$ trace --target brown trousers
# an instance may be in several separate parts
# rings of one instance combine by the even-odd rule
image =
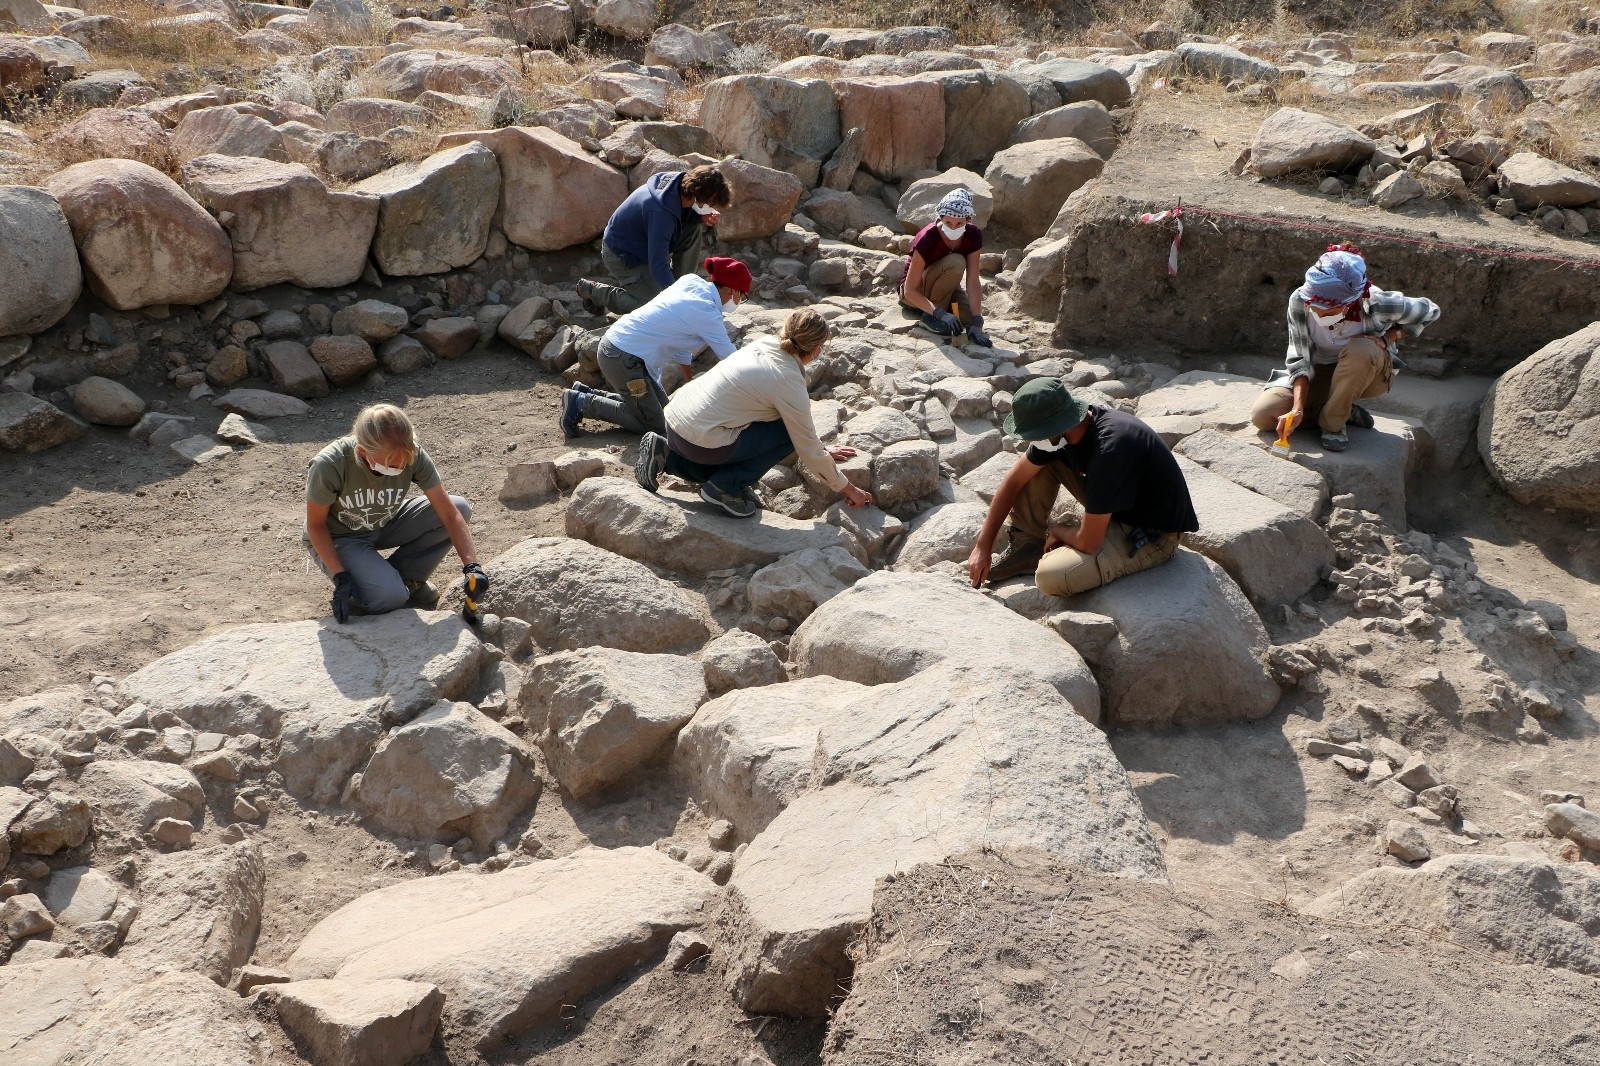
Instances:
[[[1315,420],[1324,433],[1340,433],[1348,420],[1355,400],[1380,396],[1388,392],[1394,376],[1391,357],[1379,338],[1364,336],[1351,341],[1340,351],[1337,365],[1314,366],[1305,413],[1306,421]],[[1290,388],[1273,386],[1265,389],[1253,407],[1251,418],[1256,429],[1275,433],[1278,419],[1293,409],[1293,394]]]
[[[1132,546],[1129,528],[1114,519],[1109,523],[1101,548],[1091,555],[1063,545],[1043,556],[1036,573],[1036,587],[1049,596],[1067,596],[1097,588],[1119,578],[1151,568],[1169,560],[1179,548],[1181,537],[1178,533],[1164,533],[1158,541],[1147,543],[1136,552]],[[1082,505],[1084,496],[1080,479],[1065,463],[1049,462],[1024,487],[1011,511],[1012,537],[1042,542],[1047,536],[1060,487],[1064,487]]]
[[[967,262],[965,257],[955,253],[951,253],[926,266],[922,275],[919,291],[928,298],[935,308],[949,311],[954,302],[957,316],[964,325],[970,321],[972,315],[967,296],[962,285],[965,279]]]

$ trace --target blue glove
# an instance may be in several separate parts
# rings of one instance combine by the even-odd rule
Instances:
[[[970,319],[967,331],[969,337],[972,342],[983,347],[993,347],[993,343],[984,330],[984,317],[980,315],[975,315]]]
[[[954,336],[961,331],[960,321],[952,313],[939,309],[929,312],[924,312],[921,319],[922,325],[933,333],[943,336]]]

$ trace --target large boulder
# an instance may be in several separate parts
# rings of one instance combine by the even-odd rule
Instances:
[[[71,227],[54,197],[44,190],[23,186],[0,186],[0,276],[7,280],[0,288],[0,337],[41,332],[62,320],[75,302],[82,290],[82,273]]]
[[[608,648],[590,648],[542,657],[530,665],[524,687],[523,713],[553,773],[568,795],[586,801],[629,779],[664,752],[677,730],[692,718],[707,694],[703,667],[687,657],[622,651]]]
[[[565,1004],[575,1004],[642,962],[658,957],[674,933],[705,921],[702,909],[718,891],[710,880],[652,848],[586,849],[563,858],[486,874],[464,872],[407,881],[360,896],[314,926],[285,965],[294,977],[363,980],[399,979],[435,985],[445,993],[445,1018],[451,1030],[482,1051],[491,1050],[509,1038],[555,1016]]]
[[[706,86],[699,114],[699,124],[715,136],[725,151],[759,164],[792,173],[809,187],[817,184],[822,162],[841,144],[842,136],[838,102],[828,82],[812,79],[794,80],[766,75],[737,75],[716,80]]]
[[[721,60],[733,47],[732,41],[725,33],[718,31],[698,32],[682,24],[674,23],[659,28],[652,34],[645,50],[644,61],[647,65],[667,66],[679,70],[712,66]]]
[[[1018,123],[1012,136],[1013,143],[1074,137],[1086,144],[1102,157],[1109,159],[1118,143],[1115,125],[1105,106],[1095,99],[1062,105],[1032,116]]]
[[[902,193],[896,207],[896,218],[908,232],[916,232],[936,219],[936,209],[943,197],[956,188],[964,188],[970,193],[975,211],[974,223],[981,228],[987,226],[994,207],[994,196],[992,188],[984,177],[971,171],[957,167],[949,169],[937,175],[919,179],[909,184]]]
[[[945,141],[936,165],[943,169],[981,165],[1008,143],[1017,124],[1030,115],[1032,110],[1028,91],[1019,81],[1006,75],[985,70],[937,71],[929,75],[943,84],[945,102]]]
[[[987,515],[987,506],[976,502],[953,502],[936,506],[923,513],[912,524],[894,560],[894,569],[900,571],[914,571],[932,568],[942,562],[964,562],[968,559]]]
[[[943,662],[991,664],[1020,675],[1029,674],[1045,679],[1090,723],[1100,719],[1100,690],[1080,655],[1052,631],[1025,619],[973,589],[941,575],[879,572],[860,580],[822,606],[796,631],[789,652],[801,676],[828,675],[871,685],[898,682]]]
[[[653,0],[599,0],[592,7],[592,19],[598,28],[613,36],[629,40],[643,40],[650,37],[658,23],[657,9]]]
[[[371,253],[381,272],[398,277],[439,273],[471,264],[484,253],[500,193],[500,172],[495,154],[482,143],[470,143],[436,153],[421,162],[401,164],[358,183],[352,190],[377,197],[381,206]]]
[[[309,1049],[311,1062],[358,1066],[411,1063],[423,1057],[432,1046],[444,1004],[444,993],[431,984],[389,979],[369,981],[309,980],[265,986],[262,997],[272,1004],[283,1027]]]
[[[1028,75],[1049,81],[1056,90],[1063,105],[1086,101],[1095,101],[1108,108],[1124,106],[1133,98],[1128,79],[1120,71],[1098,63],[1067,58],[1058,58],[1025,66],[1021,69]]]
[[[701,643],[709,633],[701,614],[682,591],[633,560],[582,540],[567,538],[534,538],[522,541],[489,563],[495,581],[484,603],[485,609],[529,621],[534,642],[551,650],[601,646],[633,651],[659,651]]]
[[[367,762],[388,724],[408,721],[440,701],[462,695],[476,678],[484,647],[458,614],[399,611],[336,625],[331,620],[249,625],[229,629],[154,662],[124,679],[120,689],[129,700],[142,702],[152,711],[170,711],[194,729],[278,740],[275,766],[290,793],[324,804],[338,800],[351,774]]]
[[[138,966],[196,971],[224,986],[235,968],[249,961],[253,953],[264,900],[266,877],[264,860],[256,842],[246,840],[237,844],[149,856],[140,863],[139,881],[140,909],[118,953],[118,960]]]
[[[378,137],[394,127],[427,125],[433,121],[433,116],[425,107],[396,100],[360,97],[353,97],[336,102],[328,111],[325,121],[327,132],[350,132],[366,137]]]
[[[0,91],[5,91],[7,95],[29,93],[44,86],[46,79],[46,58],[42,52],[17,39],[9,37],[0,38]]]
[[[1057,139],[1029,141],[1004,148],[995,155],[984,175],[994,194],[994,221],[1007,227],[1028,241],[1042,237],[1050,227],[1068,196],[1101,173],[1105,162],[1102,156],[1083,142],[1072,136]]]
[[[1371,157],[1377,146],[1370,137],[1344,124],[1314,113],[1287,107],[1280,109],[1262,123],[1251,146],[1249,169],[1254,173],[1271,178],[1299,171],[1343,171],[1363,163]]]
[[[716,227],[717,237],[725,241],[761,239],[780,232],[790,220],[807,186],[793,174],[740,159],[728,159],[718,165],[729,186],[731,203]]]
[[[97,1066],[130,1066],[159,1061],[183,1062],[186,1066],[265,1066],[273,1049],[261,1026],[236,996],[196,973],[176,971],[152,974],[119,961],[94,957],[62,958],[0,968],[0,1049],[10,1066],[50,1066],[93,1063]]]
[[[119,310],[131,310],[154,304],[199,304],[214,298],[228,285],[236,263],[224,229],[172,180],[150,166],[133,160],[115,159],[83,162],[54,174],[45,186],[56,198],[73,231],[92,293]]]
[[[1240,589],[1222,568],[1202,555],[1182,548],[1169,562],[1067,600],[1073,610],[1106,616],[1116,621],[1119,636],[1100,653],[1095,669],[1108,724],[1153,726],[1258,718],[1272,711],[1281,692],[1267,669],[1268,638],[1261,621]]]
[[[520,739],[469,704],[443,701],[384,738],[363,770],[357,800],[373,822],[384,829],[421,839],[452,842],[466,835],[479,850],[487,850],[539,794],[539,784],[528,748]]]
[[[944,146],[944,88],[938,81],[926,78],[867,77],[834,81],[842,129],[863,128],[866,132],[861,164],[881,180],[897,182],[916,173],[933,168]]]
[[[138,759],[95,760],[84,769],[79,780],[80,789],[106,824],[134,834],[145,832],[161,819],[190,820],[204,808],[204,794],[199,782],[188,769],[169,763]]]
[[[1326,510],[1329,498],[1329,485],[1320,474],[1302,465],[1277,458],[1258,445],[1211,429],[1202,429],[1185,437],[1172,448],[1175,453],[1200,465],[1242,487],[1276,502],[1295,514],[1314,521],[1320,520]]]
[[[8,27],[7,32],[49,32],[53,26],[50,14],[38,0],[0,0],[0,26]]]
[[[1600,942],[1593,933],[1600,924],[1600,878],[1580,865],[1502,856],[1457,854],[1438,858],[1414,869],[1382,867],[1367,870],[1305,907],[1314,916],[1367,926],[1397,926],[1449,940],[1474,952],[1506,956],[1528,965],[1568,969],[1592,977],[1600,977]]]
[[[1239,80],[1251,83],[1277,84],[1282,76],[1277,67],[1267,61],[1255,58],[1235,48],[1219,43],[1185,42],[1177,47],[1178,60],[1186,71],[1195,77],[1221,81]]]
[[[426,91],[491,98],[500,90],[517,85],[519,78],[516,69],[501,58],[442,50],[411,48],[385,56],[362,73],[363,81],[373,88],[373,95],[410,102]]]
[[[350,284],[361,278],[376,227],[379,203],[373,195],[332,191],[304,165],[208,154],[187,162],[180,171],[181,184],[200,204],[219,216],[230,216],[225,226],[234,251],[234,288],[245,291],[286,282],[305,288],[330,288]]]
[[[734,519],[703,506],[696,496],[664,490],[651,495],[631,479],[598,477],[585,480],[575,489],[568,503],[565,526],[567,535],[674,572],[702,576],[713,571],[750,564],[766,565],[785,555],[809,548],[848,547],[854,539],[826,522],[790,519],[766,510],[751,520]]]
[[[947,662],[899,683],[865,690],[853,701],[828,692],[826,706],[835,713],[818,723],[811,762],[789,761],[798,778],[780,785],[794,796],[749,845],[731,880],[727,984],[740,1006],[749,1011],[821,1016],[851,974],[850,947],[871,917],[874,886],[879,878],[922,862],[939,862],[974,847],[1025,847],[1057,855],[1089,869],[1150,881],[1165,877],[1162,858],[1131,785],[1104,737],[1039,676],[1003,665]],[[782,687],[737,693],[724,700],[749,702],[780,694]],[[772,778],[755,775],[749,783],[762,788]]]
[[[1600,321],[1573,334],[1551,342],[1507,372],[1491,387],[1482,407],[1478,427],[1478,450],[1495,480],[1520,503],[1570,508],[1600,514]]]
[[[502,130],[455,133],[440,137],[438,147],[444,149],[479,140],[490,148],[499,159],[501,176],[500,224],[508,240],[532,251],[554,251],[591,241],[602,233],[611,213],[629,193],[626,175],[585,152],[578,143],[549,128],[511,127]]]
[[[0,392],[0,449],[15,452],[33,453],[55,447],[83,436],[87,429],[85,424],[42,399],[25,393]]]
[[[87,112],[49,135],[45,141],[63,157],[83,160],[99,158],[128,158],[158,166],[165,166],[170,160],[169,137],[159,123],[149,115],[138,111],[115,108],[98,108]]]
[[[1531,152],[1523,151],[1513,155],[1501,165],[1498,172],[1500,192],[1514,200],[1518,208],[1525,210],[1546,206],[1573,208],[1600,202],[1600,180],[1586,173],[1558,163]]]
[[[1321,579],[1323,568],[1331,568],[1336,560],[1333,545],[1319,522],[1238,484],[1182,456],[1179,460],[1199,522],[1199,530],[1185,535],[1183,543],[1220,564],[1254,603],[1264,606],[1286,603],[1304,594]]]
[[[260,158],[285,163],[289,161],[288,151],[282,134],[264,119],[256,115],[247,114],[228,106],[218,106],[192,111],[185,115],[173,133],[170,148],[174,162],[180,164],[201,156],[216,155]]]

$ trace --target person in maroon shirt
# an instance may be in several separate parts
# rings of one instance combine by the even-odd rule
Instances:
[[[914,238],[898,290],[902,305],[921,313],[921,324],[936,335],[953,337],[965,328],[971,341],[982,346],[993,347],[984,329],[978,256],[983,245],[983,233],[973,222],[975,212],[968,189],[957,187],[940,200],[935,221],[922,229]]]

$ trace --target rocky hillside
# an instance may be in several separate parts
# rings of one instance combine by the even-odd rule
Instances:
[[[719,25],[634,0],[421,10],[322,0],[307,8],[214,0],[82,10],[0,0],[0,336],[0,1061],[35,1064],[706,1063],[1413,1061],[1595,1062],[1600,1021],[1600,753],[1594,377],[1600,373],[1600,20],[1580,7],[1413,11],[1415,36],[1376,38],[1312,14],[1214,35],[1233,13],[1184,7],[1082,26],[1071,9],[798,17],[730,7]],[[772,335],[793,307],[816,306],[833,332],[807,377],[819,436],[858,451],[841,469],[875,504],[849,509],[796,462],[769,471],[751,522],[707,511],[684,482],[649,494],[629,476],[637,441],[619,432],[562,440],[553,401],[564,384],[598,381],[579,340],[601,326],[572,285],[600,268],[597,239],[616,204],[655,172],[715,163],[733,188],[716,245],[751,265],[754,292],[727,320],[740,340]],[[963,564],[1020,440],[1004,432],[1016,388],[1043,376],[1146,420],[1176,452],[1201,524],[1170,564],[1066,600],[1023,578],[975,591]],[[440,608],[334,622],[300,542],[306,461],[376,401],[403,403],[472,523],[494,585],[473,625],[452,587]],[[1334,238],[1363,244],[1377,284],[1435,298],[1443,317],[1403,350],[1409,366],[1341,453],[1302,433],[1286,462],[1249,423],[1264,371],[1281,360],[1284,304],[1306,266]],[[957,185],[974,193],[991,348],[933,336],[894,295],[912,236]]]

